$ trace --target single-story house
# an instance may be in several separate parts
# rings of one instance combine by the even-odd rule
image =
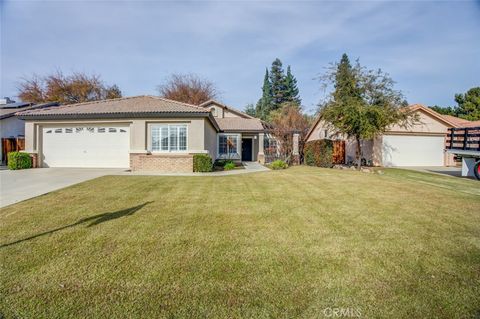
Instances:
[[[0,99],[0,138],[5,139],[16,139],[23,138],[25,133],[25,124],[23,120],[19,119],[16,115],[16,113],[28,110],[40,109],[42,108],[49,107],[58,106],[58,103],[47,103],[35,104],[28,102],[15,102],[7,98],[3,98],[5,99]],[[0,149],[0,158],[4,163],[4,146],[3,143]]]
[[[215,101],[208,101],[199,106],[179,102],[155,96],[137,96],[90,102],[23,112],[19,115],[25,122],[25,135],[26,151],[32,154],[37,167],[74,167],[127,168],[134,170],[152,170],[172,172],[191,172],[193,168],[193,154],[208,154],[214,159],[228,158],[239,161],[263,161],[264,157],[263,151],[264,127],[262,121],[235,109]]]
[[[411,110],[418,113],[420,121],[408,128],[404,128],[397,125],[392,126],[382,135],[373,140],[362,141],[362,158],[376,166],[439,166],[454,165],[453,156],[445,152],[445,141],[448,128],[454,127],[458,127],[463,120],[454,117],[442,115],[423,105],[416,104],[409,106]],[[337,134],[329,128],[321,118],[318,118],[307,134],[306,141],[328,138],[335,139],[345,139]],[[356,159],[356,141],[348,139],[346,139],[345,153],[345,160],[347,163]]]

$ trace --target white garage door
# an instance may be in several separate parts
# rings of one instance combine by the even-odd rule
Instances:
[[[73,167],[122,168],[129,167],[129,147],[130,141],[129,126],[113,125],[104,126],[98,125],[67,126],[43,127],[42,153],[43,157],[42,159],[44,167]]]
[[[383,157],[383,166],[444,166],[444,136],[419,136],[385,135],[383,137],[383,147],[382,151]]]

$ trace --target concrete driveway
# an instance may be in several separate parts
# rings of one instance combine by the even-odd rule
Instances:
[[[75,168],[39,168],[13,171],[7,170],[0,170],[0,207],[4,207],[12,204],[56,190],[95,178],[106,175],[117,174],[125,170],[119,169],[97,169]]]
[[[399,168],[413,170],[423,172],[433,173],[438,174],[456,177],[461,177],[461,167],[397,167]]]

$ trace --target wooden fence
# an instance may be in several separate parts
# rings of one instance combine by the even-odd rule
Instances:
[[[10,152],[16,151],[20,151],[25,149],[25,139],[22,137],[18,137],[16,138],[3,138],[1,139],[2,149],[2,159],[1,159],[3,163],[8,164],[7,154]]]
[[[345,164],[345,141],[343,140],[334,140],[333,143],[333,163],[336,164]]]

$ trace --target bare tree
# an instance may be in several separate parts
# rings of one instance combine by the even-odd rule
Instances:
[[[303,147],[305,143],[305,137],[311,123],[309,116],[302,113],[301,107],[297,104],[293,102],[284,102],[279,110],[274,111],[270,114],[271,122],[273,129],[273,134],[278,142],[278,150],[282,157],[289,161],[291,160],[291,155],[293,151],[293,134],[298,133],[300,138],[299,141],[299,153],[303,155]]]
[[[164,83],[158,86],[158,90],[161,96],[163,97],[181,102],[198,105],[208,100],[218,98],[219,92],[214,83],[208,80],[202,78],[194,74],[173,74],[167,78]]]
[[[98,75],[89,75],[77,72],[67,76],[58,70],[58,72],[45,76],[34,75],[30,78],[23,78],[18,87],[18,95],[22,101],[37,103],[46,102],[58,102],[62,104],[69,104],[99,100],[105,99],[118,98],[122,96],[121,92],[117,85],[108,86],[102,81]]]

